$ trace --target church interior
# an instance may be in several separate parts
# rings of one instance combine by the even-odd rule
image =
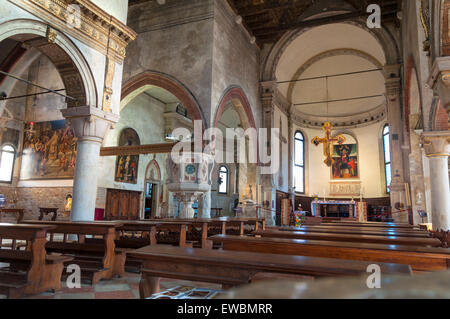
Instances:
[[[0,299],[228,299],[267,298],[295,299],[318,298],[450,298],[448,287],[450,283],[450,159],[450,0],[0,0]]]

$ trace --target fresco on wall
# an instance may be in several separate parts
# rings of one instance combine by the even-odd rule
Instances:
[[[133,184],[137,184],[138,173],[139,155],[122,155],[117,157],[116,163],[115,174],[115,181],[118,182]],[[125,128],[121,133],[119,139],[119,146],[129,146],[140,145],[140,140],[138,135],[135,130],[129,128]]]
[[[23,156],[21,170],[21,180],[48,179],[73,179],[75,168],[77,149],[77,140],[71,127],[67,125],[65,120],[35,123],[26,123],[24,131]]]
[[[354,179],[359,177],[358,149],[357,144],[345,144],[341,145],[334,145],[333,150],[333,154],[332,177],[334,179]]]

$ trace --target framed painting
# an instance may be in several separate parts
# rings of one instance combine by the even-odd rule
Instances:
[[[133,184],[137,184],[138,175],[139,155],[119,155],[116,160],[115,177],[115,181],[117,182]],[[133,146],[140,145],[140,139],[136,131],[130,128],[125,128],[121,133],[119,139],[119,146]]]
[[[333,146],[333,154],[332,175],[332,179],[336,180],[345,179],[358,179],[359,177],[358,145],[355,142],[350,144],[336,145]]]
[[[23,156],[21,170],[21,180],[58,179],[73,179],[74,175],[77,152],[77,139],[71,127],[67,124],[65,120],[34,123],[33,122],[25,124],[23,144]]]

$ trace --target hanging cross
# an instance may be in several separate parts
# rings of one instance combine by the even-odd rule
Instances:
[[[325,132],[325,136],[324,138],[320,138],[316,136],[311,142],[317,146],[318,146],[323,143],[324,153],[324,154],[326,158],[324,162],[328,167],[331,167],[333,163],[332,155],[333,153],[333,146],[336,142],[337,143],[341,145],[346,141],[346,138],[342,135],[337,135],[336,137],[332,137],[331,134],[331,128],[332,130],[331,124],[328,122],[324,124],[323,129]]]

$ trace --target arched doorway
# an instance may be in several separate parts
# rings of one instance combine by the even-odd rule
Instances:
[[[144,197],[144,219],[148,219],[152,217],[158,217],[158,208],[160,208],[162,204],[163,199],[162,192],[162,188],[161,171],[157,161],[153,159],[148,165],[146,170],[145,179],[145,184],[144,188],[145,192]]]
[[[198,120],[205,124],[204,118],[200,108],[195,98],[179,81],[168,75],[159,72],[147,71],[132,78],[123,85],[120,109],[120,119],[115,128],[108,132],[104,142],[104,146],[116,147],[117,136],[122,128],[129,127],[135,130],[141,138],[141,145],[149,145],[174,142],[173,130],[177,128],[186,128],[193,133],[194,121]],[[168,154],[158,154],[154,156],[141,154],[139,166],[143,168],[139,172],[136,186],[124,183],[116,183],[112,180],[110,168],[113,164],[113,158],[103,158],[102,173],[106,177],[100,181],[101,187],[136,191],[142,194],[141,216],[145,218],[154,217],[160,214],[160,210],[163,206],[173,212],[177,206],[176,202],[164,187],[165,165]]]
[[[76,156],[76,137],[61,113],[64,109],[80,106],[96,107],[98,103],[95,81],[88,63],[76,44],[63,33],[39,21],[22,19],[0,23],[0,46],[1,56],[0,67],[3,72],[0,82],[0,91],[5,98],[0,101],[0,110],[1,120],[8,132],[4,136],[14,136],[14,144],[21,155],[15,160],[14,178],[12,184],[7,187],[15,189],[15,199],[21,206],[25,202],[32,203],[29,212],[35,212],[48,205],[48,199],[34,195],[38,192],[30,192],[31,188],[45,187],[54,194],[53,205],[64,211],[67,193],[72,193]],[[48,145],[46,156],[33,156],[38,154],[36,145]]]
[[[219,207],[224,209],[224,214],[234,214],[238,204],[250,200],[256,203],[259,200],[257,187],[258,183],[257,164],[250,161],[250,146],[257,154],[257,147],[252,142],[249,135],[245,135],[245,150],[239,150],[245,152],[245,161],[238,161],[238,148],[240,146],[235,142],[234,154],[230,156],[235,159],[233,163],[226,163],[228,177],[227,180],[227,192],[219,191],[224,188],[219,183],[220,170],[223,166],[218,163],[213,171],[213,188],[212,201]],[[252,110],[244,91],[239,87],[234,86],[227,89],[221,98],[219,106],[217,109],[213,127],[220,129],[224,137],[224,148],[226,148],[227,129],[243,129],[241,130],[248,133],[250,128],[256,131],[255,121]],[[225,154],[233,151],[225,149]],[[243,159],[240,155],[239,159]],[[226,160],[226,155],[223,159]]]

